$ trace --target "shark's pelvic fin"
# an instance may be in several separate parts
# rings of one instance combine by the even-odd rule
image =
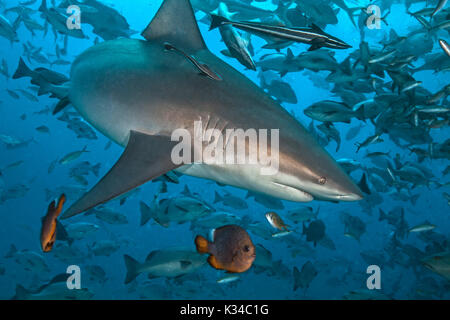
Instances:
[[[187,51],[195,51],[202,50],[207,48],[197,24],[194,13],[189,0],[164,0],[160,8],[151,22],[142,33],[142,36],[149,41],[154,41],[169,42],[177,47]]]
[[[92,208],[131,190],[180,166],[174,164],[171,160],[171,151],[177,142],[171,141],[170,137],[149,135],[135,131],[131,131],[129,140],[124,152],[117,162],[112,168],[94,187],[71,206],[61,217],[63,219],[69,218]]]

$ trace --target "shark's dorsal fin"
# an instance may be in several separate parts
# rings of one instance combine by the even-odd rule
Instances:
[[[176,143],[171,141],[170,137],[162,136],[155,136],[131,130],[130,137],[126,148],[122,155],[112,168],[90,191],[85,194],[77,201],[63,214],[61,218],[65,219],[88,210],[96,206],[114,198],[131,190],[180,166],[173,163],[171,159],[171,152]]]
[[[197,24],[194,13],[189,0],[164,0],[163,3],[153,19],[142,33],[142,36],[149,41],[154,41],[169,42],[180,49],[188,51],[197,51],[207,48]]]

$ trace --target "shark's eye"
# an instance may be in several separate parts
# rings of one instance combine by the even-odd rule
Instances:
[[[318,182],[320,185],[324,185],[325,184],[327,180],[326,177],[320,177],[318,181]]]

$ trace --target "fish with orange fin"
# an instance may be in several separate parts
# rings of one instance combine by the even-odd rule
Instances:
[[[273,212],[269,212],[265,214],[267,221],[270,223],[272,227],[276,229],[281,230],[289,231],[288,229],[288,225],[286,225],[282,219],[277,213]]]
[[[50,202],[46,216],[42,218],[41,238],[40,236],[41,246],[43,252],[49,252],[51,251],[56,240],[57,230],[57,219],[61,212],[64,204],[66,200],[65,194],[62,194],[59,199],[57,205],[55,201]]]
[[[209,253],[210,255],[207,261],[213,267],[220,270],[225,270],[229,273],[239,273],[244,272],[251,267],[256,256],[255,251],[255,247],[250,238],[249,234],[242,228],[236,225],[227,225],[213,230],[212,236],[213,242],[209,242],[206,238],[198,235],[195,239],[195,244],[199,253]]]

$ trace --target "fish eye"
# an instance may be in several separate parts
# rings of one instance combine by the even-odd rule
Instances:
[[[319,178],[318,182],[320,185],[324,185],[326,183],[327,179],[327,178],[322,176],[322,177]]]
[[[247,245],[245,245],[243,249],[245,252],[249,252],[250,250],[249,246]]]

